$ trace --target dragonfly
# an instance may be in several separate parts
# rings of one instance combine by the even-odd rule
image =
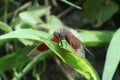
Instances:
[[[72,34],[73,33],[68,30],[63,28],[60,29],[53,32],[53,37],[50,38],[50,40],[57,43],[61,43],[62,47],[63,45],[62,40],[64,40],[65,39],[72,48],[73,49],[73,53],[74,53],[79,56],[81,57],[85,57],[85,50],[89,53],[94,57],[95,57],[84,45],[76,36]],[[29,57],[33,57],[40,53],[40,52],[45,51],[49,49],[44,43],[42,43],[40,44],[31,51],[28,55]]]
[[[75,53],[79,56],[81,57],[85,57],[85,50],[94,57],[95,57],[85,46],[79,39],[68,30],[67,30],[63,28],[60,29],[56,31],[54,31],[53,35],[59,39],[59,41],[63,40],[64,39],[69,43],[72,48],[74,53]],[[62,43],[61,42],[61,44],[62,44]]]

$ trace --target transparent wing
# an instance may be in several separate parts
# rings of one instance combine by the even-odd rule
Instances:
[[[81,47],[77,49],[72,49],[74,50],[74,54],[75,52],[77,56],[85,58],[85,51],[83,46],[79,46]]]
[[[38,55],[39,53],[43,51],[48,50],[48,47],[43,43],[40,44],[34,48],[29,52],[27,56],[31,59]]]
[[[71,45],[74,50],[74,52],[78,55],[82,57],[85,57],[85,50],[91,55],[94,57],[95,57],[84,45],[79,39],[72,35],[70,35],[66,37],[67,42]]]
[[[29,52],[27,56],[32,59],[33,58],[41,52],[46,51],[50,48],[46,47],[48,46],[43,43],[40,43],[39,45],[34,48],[34,49]],[[59,42],[59,39],[55,37],[51,37],[50,40],[54,42]]]

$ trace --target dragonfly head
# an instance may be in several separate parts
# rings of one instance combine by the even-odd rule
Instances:
[[[65,34],[65,29],[61,28],[63,29],[60,29],[56,31],[53,32],[53,35],[58,38],[62,39],[65,38],[66,32]]]

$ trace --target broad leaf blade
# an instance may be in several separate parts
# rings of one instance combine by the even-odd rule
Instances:
[[[39,17],[43,16],[44,15],[48,12],[49,12],[50,8],[51,7],[41,6],[38,8],[30,11],[26,11],[19,14],[19,15],[23,22],[31,25],[37,25],[39,23],[43,23],[43,22]]]
[[[103,74],[102,79],[103,80],[112,80],[112,78],[115,72],[120,60],[120,29],[118,29],[115,33],[110,43],[107,53],[105,65]]]
[[[84,30],[80,30],[79,35],[78,33],[78,38],[83,42],[85,42],[83,43],[87,46],[96,46],[100,45],[107,44],[109,43],[114,33],[113,31],[90,31]]]
[[[85,58],[81,58],[77,56],[73,53],[64,49],[59,46],[59,45],[47,40],[43,39],[40,40],[43,41],[55,54],[61,58],[64,62],[73,67],[73,69],[74,69],[79,73],[83,75],[87,80],[99,80],[99,76],[98,75],[91,65],[90,64]]]
[[[88,23],[94,24],[93,25],[94,27],[98,27],[102,25],[105,21],[109,20],[119,9],[118,5],[115,3],[111,1],[107,4],[103,4],[104,2],[104,0],[86,0],[83,5],[84,12],[83,10],[82,15],[84,17],[83,20],[83,22]]]
[[[39,37],[36,36],[38,36],[45,37],[43,38],[48,38],[50,36],[48,34],[42,31],[40,31],[29,29],[19,29],[21,30],[17,30],[6,34],[0,36],[0,39],[4,39],[17,38],[22,38],[35,40],[39,40]]]
[[[53,16],[49,16],[48,21],[48,23],[44,23],[39,25],[50,30],[54,30],[53,29],[55,30],[63,27],[64,26],[66,26],[61,22],[63,21],[61,21],[56,17],[52,15]]]
[[[119,9],[118,5],[116,3],[112,2],[109,3],[109,4],[102,7],[101,8],[101,9],[97,16],[97,20],[95,25],[96,27],[100,26],[106,21],[112,17]]]
[[[84,16],[83,20],[84,22],[88,22],[93,23],[97,17],[98,11],[99,10],[101,6],[103,1],[101,0],[87,0],[83,3],[83,7],[84,11],[82,13],[83,18]]]

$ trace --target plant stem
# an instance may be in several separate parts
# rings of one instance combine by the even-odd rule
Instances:
[[[6,0],[5,3],[4,15],[4,22],[7,23],[7,17],[8,5],[8,0]]]
[[[41,53],[32,60],[20,73],[17,73],[19,74],[12,79],[13,80],[20,80],[27,72],[31,70],[33,66],[37,64],[37,62],[41,61],[42,60],[51,55],[52,55],[52,53],[48,53],[48,51],[44,51],[46,52]]]

